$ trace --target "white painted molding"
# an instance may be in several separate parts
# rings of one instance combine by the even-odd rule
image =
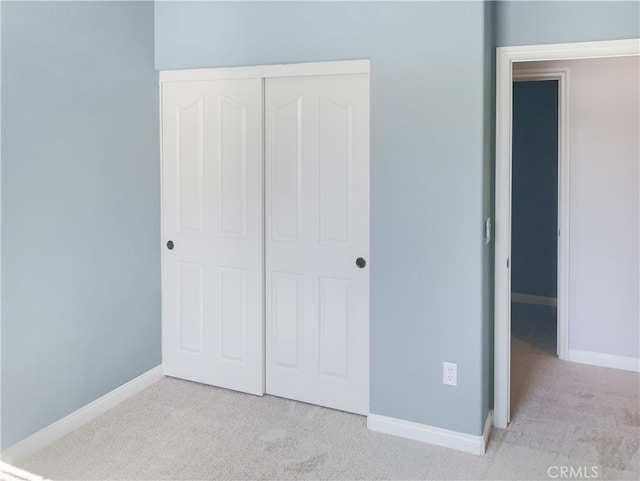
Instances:
[[[631,371],[636,372],[640,372],[640,359],[636,358],[580,350],[569,349],[568,354],[568,361],[584,364],[593,365],[603,367]]]
[[[318,62],[238,67],[204,68],[160,71],[159,76],[160,83],[176,81],[192,81],[258,78],[266,78],[300,76],[349,74],[370,73],[370,60],[352,60],[350,61]]]
[[[5,450],[1,455],[2,461],[6,463],[12,463],[24,459],[102,414],[123,401],[162,379],[164,375],[162,366],[160,365],[139,376],[90,403],[19,442]]]
[[[479,436],[449,430],[441,428],[394,418],[371,414],[367,418],[367,428],[372,431],[383,433],[423,442],[454,449],[478,455],[484,455],[489,438],[492,424],[492,412],[489,412],[486,419],[483,434]]]
[[[549,306],[557,306],[557,297],[552,297],[533,295],[529,294],[512,292],[511,297],[512,302],[530,304]]]
[[[515,61],[565,60],[588,58],[602,58],[628,56],[640,55],[640,39],[636,38],[630,39],[569,43],[536,45],[501,47],[496,48],[499,54],[510,58]]]

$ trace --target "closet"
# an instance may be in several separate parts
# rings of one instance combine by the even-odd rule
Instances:
[[[369,61],[354,61],[258,67],[169,71],[160,73],[162,168],[162,347],[165,375],[260,395],[265,393],[362,414],[369,413]]]

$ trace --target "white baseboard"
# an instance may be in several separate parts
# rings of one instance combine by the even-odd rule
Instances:
[[[42,477],[2,462],[0,462],[0,480],[6,480],[4,479],[19,481],[47,481]],[[5,475],[3,478],[3,474]]]
[[[478,455],[481,455],[485,453],[493,421],[492,410],[487,414],[483,434],[479,436],[472,435],[399,419],[370,414],[367,419],[367,426],[370,430],[428,443],[454,449]]]
[[[26,458],[72,431],[76,429],[130,397],[134,395],[163,378],[163,369],[161,365],[148,371],[61,419],[46,427],[5,450],[1,455],[2,461],[6,463],[16,462]]]
[[[567,361],[604,367],[625,370],[629,371],[640,372],[640,359],[594,352],[578,350],[573,349],[569,349]]]
[[[521,293],[511,292],[511,298],[512,302],[531,304],[550,306],[557,306],[557,298],[553,297],[541,296]]]

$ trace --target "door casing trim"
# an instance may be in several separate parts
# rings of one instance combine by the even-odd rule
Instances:
[[[527,69],[513,71],[513,81],[535,81],[554,80],[558,81],[558,134],[557,157],[558,191],[557,220],[557,292],[556,296],[557,314],[557,356],[563,360],[568,360],[569,314],[569,241],[570,227],[569,223],[570,201],[569,191],[570,187],[570,155],[569,148],[571,144],[570,139],[570,68],[548,68],[531,66],[527,65]]]

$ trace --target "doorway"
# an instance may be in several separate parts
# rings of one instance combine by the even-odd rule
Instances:
[[[557,355],[557,313],[558,205],[559,79],[531,79],[514,73],[513,93],[512,194],[512,287],[511,326],[512,338],[516,338],[530,346],[552,355]]]
[[[640,54],[638,40],[611,41],[568,44],[497,48],[497,113],[496,136],[496,199],[495,294],[494,423],[496,427],[506,428],[510,420],[511,324],[511,294],[512,272],[511,268],[512,190],[512,89],[515,67],[523,62],[564,59],[583,59],[607,57],[636,56]],[[567,355],[566,349],[568,338],[568,270],[566,270],[568,258],[568,231],[565,226],[568,221],[567,202],[568,188],[564,190],[563,185],[568,179],[568,163],[562,163],[562,154],[568,154],[568,142],[560,148],[559,191],[558,298],[558,354],[561,359]],[[563,95],[560,85],[560,111],[568,104],[568,97]],[[562,145],[564,122],[560,117],[560,144]],[[566,323],[561,322],[566,315]],[[568,114],[564,118],[568,123]]]

